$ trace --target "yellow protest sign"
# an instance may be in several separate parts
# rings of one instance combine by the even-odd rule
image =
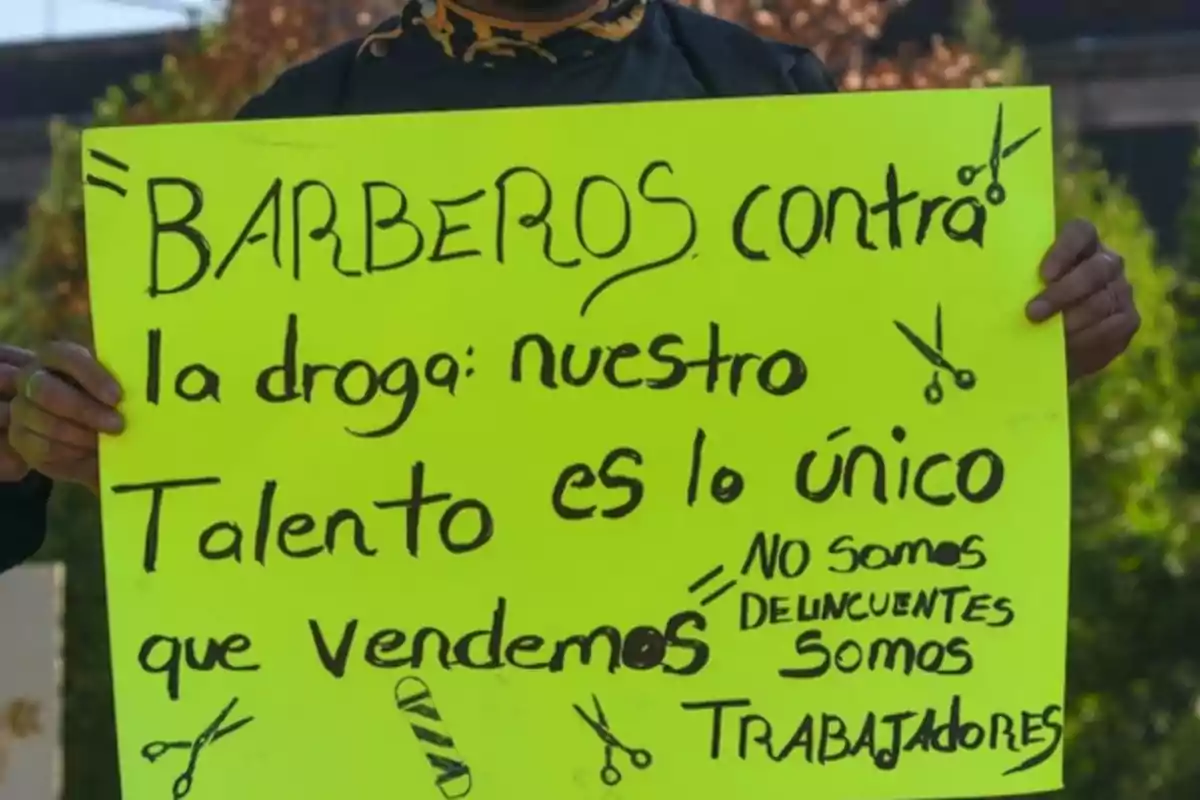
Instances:
[[[98,351],[126,387],[127,433],[102,442],[104,540],[122,781],[126,800],[188,795],[191,800],[389,796],[510,800],[815,797],[831,800],[1018,794],[1060,785],[1068,557],[1067,413],[1061,328],[1024,321],[1040,258],[1054,236],[1049,93],[1019,90],[763,99],[98,130],[85,135],[88,243]]]

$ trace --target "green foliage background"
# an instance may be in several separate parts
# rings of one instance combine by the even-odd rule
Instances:
[[[1198,800],[1200,785],[1200,550],[1190,538],[1200,485],[1200,411],[1197,407],[1200,358],[1199,299],[1192,282],[1200,276],[1200,159],[1191,203],[1180,222],[1185,247],[1174,270],[1159,263],[1154,240],[1134,200],[1108,177],[1091,155],[1064,141],[1060,159],[1058,206],[1060,218],[1084,217],[1097,223],[1108,245],[1125,256],[1145,323],[1130,353],[1101,376],[1075,389],[1072,398],[1074,462],[1067,789],[1052,796],[1066,800]],[[66,799],[118,800],[103,580],[95,502],[81,491],[59,488],[53,502],[50,540],[39,557],[67,563]],[[0,284],[0,340],[31,344],[54,337],[88,340],[78,132],[55,125],[53,174],[31,212],[22,259]],[[262,53],[219,28],[186,53],[168,58],[160,75],[141,77],[129,92],[115,89],[97,103],[95,125],[224,117],[283,64],[319,43],[310,42]],[[983,60],[1019,81],[1022,60],[991,33],[985,4],[975,2],[966,18],[966,38]],[[304,27],[303,15],[295,15],[264,35],[293,42]],[[251,15],[242,25],[267,25]]]

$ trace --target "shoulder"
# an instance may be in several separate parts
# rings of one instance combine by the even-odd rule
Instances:
[[[289,118],[334,115],[338,110],[345,84],[364,39],[360,37],[342,43],[314,58],[291,67],[279,75],[266,90],[251,98],[238,112],[235,118],[240,120]]]
[[[768,44],[775,52],[783,67],[796,83],[798,92],[807,94],[834,93],[838,91],[837,84],[821,60],[809,49],[805,47],[788,45],[776,42],[769,42]]]
[[[811,94],[837,92],[837,84],[821,61],[810,49],[766,39],[739,25],[673,2],[666,2],[665,7],[685,46],[690,46],[699,58],[710,62],[713,69],[769,71],[774,78],[782,77],[787,90],[792,93]]]

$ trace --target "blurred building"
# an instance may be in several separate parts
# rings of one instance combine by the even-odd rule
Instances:
[[[1128,182],[1168,251],[1173,247],[1174,221],[1183,202],[1187,169],[1200,129],[1200,0],[993,0],[1002,34],[1025,43],[1035,81],[1054,85],[1059,124],[1077,130],[1087,142],[1100,149],[1109,168]],[[156,69],[169,44],[166,33],[80,41],[52,41],[0,47],[0,231],[0,264],[5,263],[4,243],[21,224],[26,206],[41,185],[48,159],[46,124],[52,114],[83,121],[107,86],[126,82],[133,74]],[[912,0],[889,20],[882,47],[954,32],[954,12],[959,0]],[[330,25],[354,22],[340,17],[339,3],[330,2]],[[381,6],[395,0],[379,0]]]

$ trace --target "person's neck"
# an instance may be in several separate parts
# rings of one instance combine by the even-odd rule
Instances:
[[[596,0],[537,0],[537,2],[523,2],[511,0],[454,0],[461,6],[475,12],[500,19],[516,22],[551,22],[566,19],[579,14],[596,4]]]

